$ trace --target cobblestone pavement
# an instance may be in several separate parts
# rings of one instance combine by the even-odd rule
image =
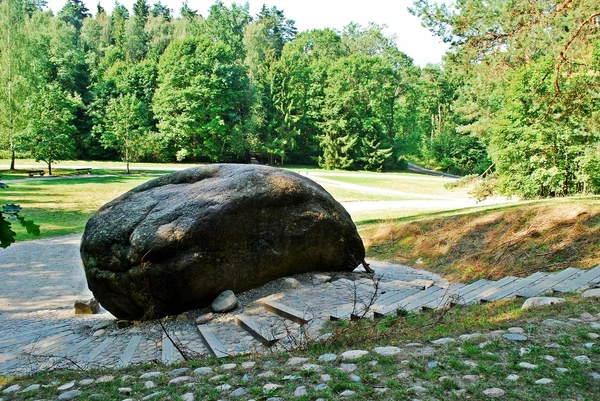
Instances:
[[[3,284],[0,299],[0,374],[15,373],[26,373],[57,366],[114,367],[137,363],[155,361],[176,362],[183,359],[177,348],[198,356],[209,354],[194,321],[196,316],[207,311],[194,311],[163,321],[168,337],[158,322],[146,322],[123,328],[117,328],[112,315],[105,311],[95,315],[74,315],[72,307],[74,300],[91,296],[85,285],[85,277],[78,256],[79,235],[18,243],[3,251],[0,266],[0,280]],[[304,334],[315,336],[326,321],[332,308],[351,305],[357,293],[347,279],[325,283],[307,273],[300,278],[300,287],[281,291],[281,286],[273,286],[268,296],[253,300],[243,308],[227,314],[217,314],[208,326],[223,345],[225,353],[232,355],[253,352],[265,352],[267,348],[241,328],[235,325],[234,314],[245,313],[283,340],[277,344],[282,348],[292,347],[294,342],[301,340]],[[436,286],[445,284],[440,276],[402,266],[383,263],[372,264],[383,282],[418,279],[436,280]],[[303,312],[312,321],[302,329],[299,325],[265,311],[263,302],[274,300]],[[364,273],[335,274],[333,279],[345,277],[369,282]],[[36,259],[35,247],[48,247],[43,260]],[[170,340],[181,346],[176,348]]]

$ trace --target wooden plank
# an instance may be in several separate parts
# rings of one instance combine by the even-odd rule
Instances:
[[[141,341],[142,336],[138,335],[131,336],[131,338],[123,352],[120,358],[121,366],[126,366],[130,364],[136,349]]]
[[[29,342],[38,340],[42,338],[42,332],[46,336],[51,336],[56,334],[70,332],[71,330],[69,325],[65,325],[58,328],[54,328],[55,330],[46,329],[42,329],[35,331],[28,335],[24,335],[19,337],[13,338],[9,341],[2,344],[0,344],[0,349],[4,349],[8,347],[13,347],[17,345]],[[46,332],[50,330],[50,334]]]
[[[434,299],[420,306],[424,309],[433,309],[437,310],[443,308],[447,306],[446,304],[451,304],[451,299],[457,296],[458,292],[462,289],[468,285],[460,283],[454,283],[448,287],[446,292],[442,298]]]
[[[562,293],[569,292],[575,292],[582,291],[588,288],[593,287],[596,283],[600,281],[600,265],[599,265],[589,270],[583,271],[581,275],[572,277],[553,287],[553,291]]]
[[[181,355],[167,334],[163,333],[162,341],[161,354],[161,359],[164,364],[170,364],[176,362]]]
[[[226,357],[230,355],[226,351],[224,346],[217,338],[207,324],[203,324],[197,326],[202,338],[206,344],[207,348],[215,357],[220,358]]]
[[[234,315],[235,324],[243,328],[255,338],[265,345],[270,347],[275,344],[278,340],[274,335],[271,330],[263,326],[254,320],[249,316],[244,314]]]
[[[455,292],[453,299],[449,299],[451,304],[459,304],[460,300],[474,291],[478,290],[484,286],[489,284],[491,281],[485,279],[481,279],[473,283],[469,284]]]
[[[274,301],[268,301],[264,303],[265,309],[270,312],[276,314],[289,320],[291,320],[301,325],[307,324],[311,319],[306,319],[305,316],[306,314],[284,304]]]
[[[42,328],[38,328],[17,333],[15,333],[3,336],[0,336],[0,344],[4,344],[7,341],[13,339],[18,339],[22,340],[23,338],[31,335],[35,336],[47,331],[63,328],[67,329],[70,327],[70,323],[62,323],[58,324],[49,326],[45,326]],[[0,345],[0,349],[4,346]]]
[[[489,302],[504,299],[516,298],[518,291],[531,285],[534,285],[540,281],[545,279],[549,274],[541,272],[537,272],[533,274],[520,280],[513,281],[510,285],[505,286],[497,291],[487,294],[481,298],[481,302]]]
[[[572,277],[581,273],[581,270],[575,268],[569,267],[556,274],[552,274],[540,282],[533,286],[522,289],[517,292],[517,295],[521,297],[533,297],[544,293],[551,290],[554,287],[566,280]]]
[[[432,288],[438,288],[438,291],[433,291],[426,295],[425,294],[412,302],[403,306],[402,309],[406,311],[412,311],[421,310],[423,305],[433,301],[442,299],[447,292],[447,288],[435,287],[429,287]]]
[[[85,362],[93,362],[93,360],[109,346],[116,338],[116,336],[110,336],[102,341],[101,343],[92,349],[85,359]]]
[[[98,338],[91,336],[90,336],[75,344],[61,352],[57,353],[57,356],[61,357],[65,357],[71,355],[80,349],[86,346]]]
[[[493,282],[488,285],[482,287],[478,290],[474,291],[470,293],[458,303],[466,305],[476,303],[480,303],[482,298],[489,294],[499,291],[506,286],[514,282],[519,280],[517,277],[507,276],[495,282]]]
[[[442,288],[435,286],[433,286],[428,289],[423,291],[418,292],[401,300],[387,304],[378,309],[374,311],[374,316],[377,318],[383,317],[398,310],[403,308],[406,305],[412,303],[418,300],[419,298],[428,296],[429,294],[438,292]]]

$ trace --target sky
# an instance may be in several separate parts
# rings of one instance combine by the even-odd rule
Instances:
[[[448,47],[420,24],[420,20],[409,13],[407,8],[412,5],[412,0],[255,0],[249,0],[250,14],[256,15],[264,3],[269,7],[275,6],[279,9],[284,11],[286,18],[295,20],[298,31],[327,28],[340,30],[350,22],[356,22],[362,25],[366,25],[370,22],[387,25],[385,32],[388,36],[396,35],[398,48],[411,57],[417,65],[424,66],[428,63],[439,63]],[[188,0],[189,8],[196,9],[202,15],[207,16],[210,5],[214,4],[214,0]],[[115,2],[114,0],[83,0],[90,12],[95,13],[98,2],[110,13]],[[177,15],[183,0],[161,0],[161,3],[174,10]],[[65,0],[48,0],[48,8],[56,12],[63,7]],[[131,10],[134,0],[120,0],[120,2]],[[237,4],[245,4],[244,0],[237,0]],[[231,5],[231,1],[223,0],[224,4]],[[149,0],[150,5],[154,4],[155,0]]]

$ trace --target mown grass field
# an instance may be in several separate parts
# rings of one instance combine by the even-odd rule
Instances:
[[[0,170],[1,180],[9,184],[9,188],[0,190],[0,204],[12,203],[20,205],[23,209],[22,216],[40,225],[41,234],[39,238],[43,238],[82,232],[86,222],[99,207],[145,181],[193,165],[155,164],[135,164],[131,174],[126,174],[122,163],[114,162],[89,162],[73,161],[60,163],[53,171],[53,178],[49,176],[29,178],[26,171],[34,168],[21,167],[16,171]],[[446,198],[463,197],[443,187],[450,179],[431,177],[408,173],[375,173],[331,172],[311,167],[291,166],[289,169],[315,180],[322,185],[340,202],[365,202],[419,200],[431,200],[430,196],[443,194]],[[398,210],[363,210],[351,213],[355,221],[359,226],[363,222],[418,215],[432,211],[415,208]],[[20,225],[12,224],[19,240],[28,240],[38,238],[29,234]],[[72,169],[76,167],[93,167],[93,174],[80,176]],[[40,170],[44,166],[30,160],[19,160],[16,166],[39,166]],[[8,165],[8,161],[0,161],[0,166]]]

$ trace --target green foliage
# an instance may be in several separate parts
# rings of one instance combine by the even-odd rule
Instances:
[[[52,175],[52,163],[73,158],[75,153],[75,144],[73,134],[76,130],[74,123],[76,110],[80,107],[81,101],[79,97],[67,94],[56,82],[47,85],[38,92],[28,101],[28,119],[29,123],[25,132],[20,138],[20,149],[29,154],[37,161],[43,161],[48,165],[49,175]]]
[[[173,41],[161,57],[158,76],[159,84],[153,99],[153,107],[164,148],[173,158],[178,151],[185,149],[193,160],[224,161],[236,161],[244,155],[245,147],[241,130],[243,121],[249,110],[249,83],[243,67],[235,61],[233,54],[227,45],[221,42],[216,42],[204,37],[198,37]]]
[[[129,172],[129,162],[138,160],[148,149],[149,144],[148,140],[149,128],[149,123],[147,119],[148,111],[145,104],[136,98],[134,94],[129,93],[109,100],[105,110],[104,124],[98,130],[101,134],[100,140],[104,147],[116,149],[119,153],[126,164],[128,174]]]
[[[516,194],[524,198],[572,195],[576,193],[597,193],[598,169],[594,160],[600,141],[598,118],[600,77],[597,73],[600,12],[594,0],[556,2],[551,0],[535,2],[520,0],[509,2],[498,0],[486,2],[469,1],[457,3],[455,8],[425,0],[415,0],[413,12],[435,33],[452,45],[444,66],[453,80],[455,94],[449,103],[450,118],[455,124],[455,132],[479,139],[480,144],[485,146],[497,172],[496,189],[506,194]],[[472,158],[480,168],[471,170],[477,172],[486,165],[484,154],[471,156],[464,150],[459,152],[459,161],[444,164],[464,164],[460,159]],[[452,146],[442,145],[443,153],[450,151]],[[440,122],[440,132],[447,128]]]

